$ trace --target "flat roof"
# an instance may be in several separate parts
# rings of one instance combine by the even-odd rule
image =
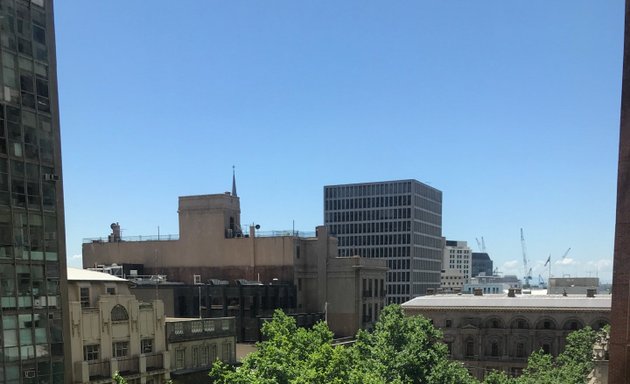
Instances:
[[[611,295],[601,295],[590,298],[585,295],[517,295],[511,298],[505,294],[485,294],[481,297],[470,294],[440,294],[417,297],[402,304],[403,309],[429,309],[442,310],[447,309],[451,311],[460,310],[503,310],[526,309],[565,310],[597,310],[606,311],[611,309]]]
[[[128,280],[106,273],[83,269],[71,267],[67,267],[67,276],[69,281],[97,281],[124,282],[128,282]]]

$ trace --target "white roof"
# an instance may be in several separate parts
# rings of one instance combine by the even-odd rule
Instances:
[[[123,282],[127,282],[127,280],[116,276],[111,275],[106,273],[77,268],[71,267],[67,267],[67,273],[69,281],[104,281]]]
[[[553,310],[597,310],[610,311],[611,305],[611,295],[599,295],[589,298],[584,295],[516,295],[516,297],[510,297],[504,294],[485,294],[481,296],[475,296],[471,294],[439,294],[435,295],[417,297],[401,305],[405,309],[422,309],[443,310],[447,309],[452,311],[461,310],[513,310],[517,309],[530,310],[536,309]]]

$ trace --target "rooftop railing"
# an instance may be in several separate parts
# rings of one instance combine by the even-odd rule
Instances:
[[[141,235],[135,236],[122,236],[119,241],[112,241],[115,242],[130,242],[153,241],[170,241],[179,240],[179,234],[166,234],[164,235],[153,235],[145,236]],[[106,237],[86,238],[83,239],[83,243],[109,243],[110,241],[108,236],[104,236]]]

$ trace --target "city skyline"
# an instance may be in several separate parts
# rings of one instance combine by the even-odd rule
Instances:
[[[167,2],[156,1],[151,8],[129,3],[121,13],[120,3],[94,4],[71,2],[56,4],[56,14],[68,259],[69,265],[78,265],[82,237],[107,236],[110,222],[120,222],[126,236],[177,232],[177,214],[172,208],[178,196],[229,191],[234,164],[245,224],[255,222],[265,230],[295,228],[308,230],[323,223],[323,185],[384,181],[414,178],[443,191],[443,235],[450,240],[464,240],[476,252],[475,238],[485,238],[489,252],[499,270],[522,277],[522,256],[519,229],[524,228],[529,258],[535,277],[548,271],[542,266],[551,253],[553,275],[598,275],[604,281],[611,280],[622,45],[623,2],[578,2],[507,4],[497,1],[480,4],[402,3],[385,5],[374,2],[300,4],[192,3],[164,12]],[[572,250],[563,262],[559,259],[570,246]],[[88,14],[102,15],[95,20],[80,16]]]

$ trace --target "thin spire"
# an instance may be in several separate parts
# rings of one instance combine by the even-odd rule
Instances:
[[[232,196],[237,197],[236,181],[235,178],[235,166],[233,165],[233,174],[232,191]]]

